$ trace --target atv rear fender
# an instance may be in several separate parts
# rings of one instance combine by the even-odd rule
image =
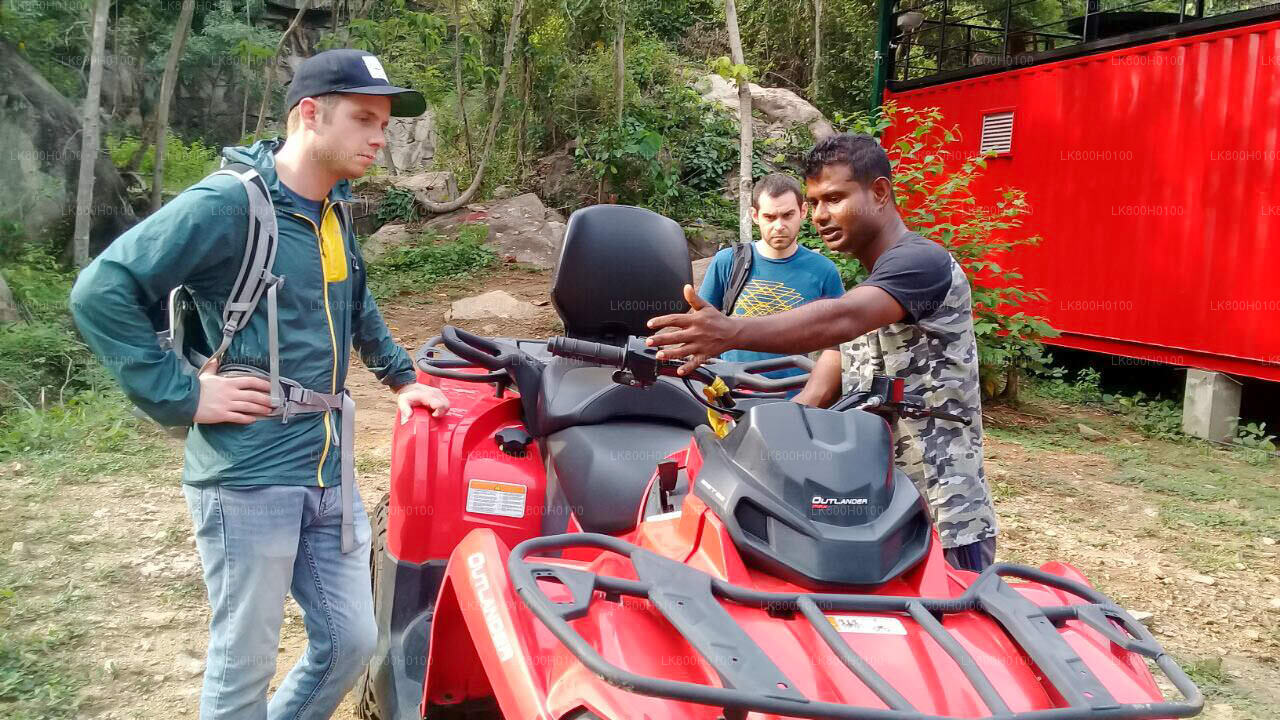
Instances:
[[[522,430],[519,395],[510,391],[498,398],[492,386],[437,378],[419,372],[419,382],[439,387],[448,393],[452,406],[443,418],[434,418],[426,411],[415,411],[408,422],[394,427],[387,546],[390,555],[401,562],[420,563],[445,560],[465,535],[475,528],[489,528],[511,545],[540,534],[545,502],[545,470],[536,440],[530,439],[519,454],[502,449],[494,438],[499,431],[510,428]],[[493,513],[495,497],[502,501],[500,511]]]

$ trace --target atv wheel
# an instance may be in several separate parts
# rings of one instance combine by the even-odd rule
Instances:
[[[378,601],[380,564],[378,560],[383,553],[386,545],[390,495],[388,491],[380,499],[371,519],[371,532],[372,536],[370,558],[370,571],[376,620],[376,609],[379,605]],[[372,673],[367,667],[359,680],[360,696],[356,710],[356,715],[364,720],[383,720],[383,716],[374,694]]]

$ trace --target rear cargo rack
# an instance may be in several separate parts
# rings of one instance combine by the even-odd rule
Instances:
[[[751,711],[805,718],[838,718],[842,720],[954,720],[920,712],[846,642],[822,613],[840,611],[908,614],[953,659],[994,717],[1003,720],[1144,720],[1193,716],[1202,710],[1204,696],[1144,626],[1102,594],[1082,584],[1027,566],[1000,563],[985,570],[962,596],[951,598],[903,597],[849,594],[764,592],[735,585],[622,540],[601,534],[581,533],[533,538],[516,545],[507,566],[516,592],[533,613],[586,667],[608,683],[634,693],[724,708],[724,720],[741,720]],[[648,599],[720,676],[722,687],[638,675],[606,661],[568,622],[585,616],[597,590],[614,599],[622,595]],[[832,651],[889,709],[817,701],[804,696],[722,606],[722,600],[787,616],[798,612],[808,620]],[[1001,624],[1069,707],[1014,713],[969,653],[941,624],[945,615],[976,610],[983,612]],[[1057,631],[1064,621],[1079,620],[1125,650],[1153,661],[1183,696],[1183,702],[1119,703]],[[526,557],[573,548],[598,548],[630,559],[638,580],[604,576],[564,566],[526,561]],[[1088,602],[1064,606],[1041,606],[1029,600],[1003,580],[1006,576],[1048,585]],[[539,578],[561,584],[571,593],[572,602],[552,602],[538,585]]]

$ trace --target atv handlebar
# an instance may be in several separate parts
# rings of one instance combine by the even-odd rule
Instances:
[[[730,390],[753,390],[751,397],[763,399],[782,398],[784,392],[804,387],[814,363],[806,356],[784,356],[745,363],[738,363],[716,359],[697,369],[687,378],[709,384],[720,378]],[[656,381],[658,376],[679,377],[678,370],[683,361],[658,359],[656,349],[646,346],[643,338],[631,336],[623,347],[563,337],[553,337],[548,340],[547,349],[550,354],[594,364],[617,367],[624,375],[618,378],[619,382],[644,386]],[[761,373],[792,368],[804,370],[805,374],[779,378],[764,377]]]
[[[580,340],[561,336],[549,338],[547,345],[547,349],[550,354],[604,365],[614,365],[621,366],[625,360],[626,349],[606,344]]]

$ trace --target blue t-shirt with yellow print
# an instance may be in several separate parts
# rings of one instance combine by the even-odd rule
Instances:
[[[789,257],[782,259],[771,259],[760,254],[753,243],[752,247],[753,257],[751,274],[734,307],[733,316],[758,316],[769,315],[792,309],[813,300],[843,296],[844,288],[835,264],[821,254],[801,246]],[[733,248],[726,248],[717,253],[709,266],[699,293],[707,302],[719,307],[729,280],[733,259]],[[732,350],[721,355],[726,361],[747,362],[780,356],[772,353],[738,350]],[[784,377],[802,373],[799,369],[770,372],[767,377]]]

